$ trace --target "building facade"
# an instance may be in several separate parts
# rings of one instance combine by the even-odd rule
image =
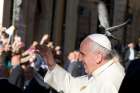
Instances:
[[[89,34],[94,33],[100,33],[99,27],[98,12],[97,7],[99,0],[4,0],[3,24],[3,26],[4,26],[8,27],[13,24],[15,25],[17,29],[17,33],[21,35],[23,39],[27,46],[31,44],[33,40],[35,40],[39,41],[43,35],[43,34],[47,34],[46,33],[50,35],[51,39],[56,45],[60,45],[62,47],[64,55],[64,60],[66,60],[66,57],[69,52],[79,48],[79,45],[82,39]],[[116,36],[118,40],[115,40],[111,39],[113,46],[120,45],[118,44],[123,45],[130,41],[136,41],[140,36],[139,18],[140,14],[140,5],[139,7],[140,1],[138,0],[103,0],[107,8],[109,21],[109,25],[112,26],[120,24],[127,20],[129,18],[132,22],[121,28],[111,32],[112,34]]]

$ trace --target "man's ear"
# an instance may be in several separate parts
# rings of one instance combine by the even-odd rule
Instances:
[[[102,62],[103,56],[101,53],[97,53],[96,58],[96,63],[99,64]]]

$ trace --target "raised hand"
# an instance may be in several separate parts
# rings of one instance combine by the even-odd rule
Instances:
[[[77,51],[72,51],[74,52],[70,52],[68,56],[68,58],[70,61],[71,62],[78,62],[80,56],[78,55],[81,54]]]
[[[42,38],[40,42],[40,45],[42,45],[46,42],[48,42],[49,36],[48,34],[45,34]]]
[[[55,67],[56,63],[55,64],[54,57],[52,51],[52,49],[47,47],[46,45],[38,45],[37,48],[39,51],[40,55],[44,58],[45,62],[48,66],[49,69],[51,70]]]

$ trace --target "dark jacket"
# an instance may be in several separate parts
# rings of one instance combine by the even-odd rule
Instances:
[[[10,83],[9,82],[7,79],[0,79],[0,89],[1,93],[10,93],[8,92],[13,93],[23,93],[21,89]]]
[[[126,76],[125,76],[120,88],[119,93],[140,93],[140,85],[139,87],[140,81],[140,59],[136,59],[136,60],[131,61],[129,66],[126,72]]]
[[[9,77],[9,82],[14,85],[15,85],[20,88],[22,89],[24,85],[24,81],[25,79],[24,78],[23,71],[20,65],[19,65],[15,67],[12,71]]]

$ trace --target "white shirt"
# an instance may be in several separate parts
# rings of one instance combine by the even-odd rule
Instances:
[[[132,49],[131,47],[130,50],[129,60],[134,60],[135,56],[133,47]]]
[[[118,93],[120,86],[125,74],[124,75],[124,70],[122,66],[118,63],[112,62],[114,61],[109,61],[109,62],[105,64],[91,74],[93,75],[89,80],[87,75],[75,78],[73,77],[67,72],[64,69],[57,65],[56,66],[52,71],[48,71],[44,79],[45,83],[46,82],[54,88],[59,92],[59,91],[63,91],[65,93]]]

